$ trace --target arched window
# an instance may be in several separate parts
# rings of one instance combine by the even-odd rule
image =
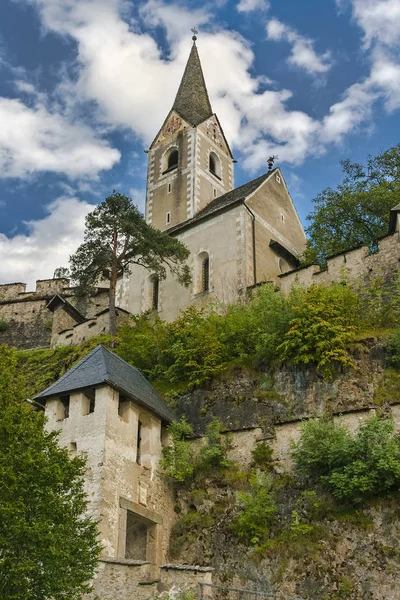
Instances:
[[[204,292],[208,292],[209,290],[209,258],[208,256],[203,259],[201,277],[202,275],[201,282],[201,291]]]
[[[178,150],[175,148],[169,152],[168,157],[167,166],[167,170],[169,170],[177,167],[178,165],[179,154]]]
[[[159,278],[155,275],[151,278],[152,284],[152,310],[158,310],[159,306]]]
[[[211,152],[209,156],[209,171],[215,176],[220,179],[221,179],[220,172],[221,174],[220,163],[218,156],[213,152]]]

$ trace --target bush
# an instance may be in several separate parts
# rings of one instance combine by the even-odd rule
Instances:
[[[4,319],[0,319],[0,332],[6,331],[8,328],[8,323]]]
[[[396,368],[400,368],[400,327],[397,327],[387,341],[386,346],[386,361],[389,366]]]
[[[168,433],[170,437],[170,444],[162,450],[163,457],[160,462],[160,466],[164,469],[167,475],[177,482],[181,483],[187,480],[193,475],[194,467],[193,449],[188,439],[193,435],[193,428],[183,417],[180,422],[174,421],[168,427]]]
[[[276,348],[281,360],[292,360],[295,364],[302,363],[307,364],[311,362],[315,363],[319,372],[327,377],[332,376],[335,363],[345,366],[354,367],[354,363],[349,356],[348,351],[349,345],[354,341],[359,321],[358,312],[358,299],[356,293],[346,285],[336,283],[328,286],[312,284],[305,294],[299,297],[297,303],[292,306],[296,314],[290,323],[290,329],[285,333],[283,342]]]
[[[206,427],[205,440],[205,445],[201,447],[199,454],[198,470],[208,472],[214,469],[222,469],[227,468],[230,464],[226,457],[227,453],[227,446],[222,442],[221,433],[222,425],[219,419],[215,417]]]
[[[160,464],[168,476],[178,483],[182,483],[193,478],[200,479],[218,472],[229,467],[232,464],[226,459],[227,445],[223,443],[221,436],[221,422],[215,417],[207,426],[203,445],[196,456],[194,453],[192,444],[188,440],[193,434],[192,426],[188,423],[184,417],[180,422],[173,422],[168,428],[170,439],[169,445],[163,449],[163,457]]]
[[[305,476],[315,483],[321,485],[333,495],[340,503],[361,504],[368,499],[398,488],[400,484],[400,435],[394,432],[393,420],[380,420],[374,416],[363,423],[353,438],[346,428],[326,419],[315,419],[304,424],[299,442],[294,445],[292,453],[297,471],[301,476]]]
[[[238,495],[239,513],[234,523],[234,529],[236,534],[239,539],[256,547],[260,546],[268,540],[269,531],[277,511],[277,507],[274,498],[274,493],[272,489],[272,481],[268,475],[258,472],[252,474],[250,481],[250,492],[240,492]]]

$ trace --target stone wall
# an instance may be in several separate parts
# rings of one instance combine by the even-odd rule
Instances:
[[[309,286],[314,283],[328,284],[343,279],[344,274],[352,282],[362,281],[378,275],[385,277],[389,276],[399,269],[400,253],[399,232],[397,231],[379,240],[377,252],[371,254],[367,247],[362,247],[342,253],[327,260],[326,269],[322,270],[317,264],[280,275],[281,290],[287,292],[295,282]]]
[[[50,346],[52,330],[52,314],[47,308],[48,301],[57,293],[69,294],[69,281],[65,279],[54,279],[50,280],[37,280],[35,291],[26,291],[26,284],[20,283],[0,285],[0,344],[4,343],[18,348],[25,349]]]

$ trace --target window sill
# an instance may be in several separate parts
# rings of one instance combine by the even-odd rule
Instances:
[[[194,298],[203,297],[201,296],[206,296],[212,293],[213,291],[212,289],[208,289],[210,290],[199,292],[194,294]]]
[[[209,170],[209,173],[218,180],[221,181],[222,181],[222,178],[215,173],[213,171]]]
[[[177,169],[178,167],[178,165],[175,165],[171,167],[162,172],[162,175],[165,175]]]

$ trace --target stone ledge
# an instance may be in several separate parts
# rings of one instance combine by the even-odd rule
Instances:
[[[185,571],[204,572],[213,572],[215,568],[209,567],[203,567],[195,565],[177,564],[166,564],[161,566],[161,569],[170,570],[181,570]]]
[[[130,559],[121,558],[107,557],[101,557],[103,558],[99,558],[99,562],[109,563],[114,564],[119,564],[129,566],[141,566],[151,564],[150,562]]]

